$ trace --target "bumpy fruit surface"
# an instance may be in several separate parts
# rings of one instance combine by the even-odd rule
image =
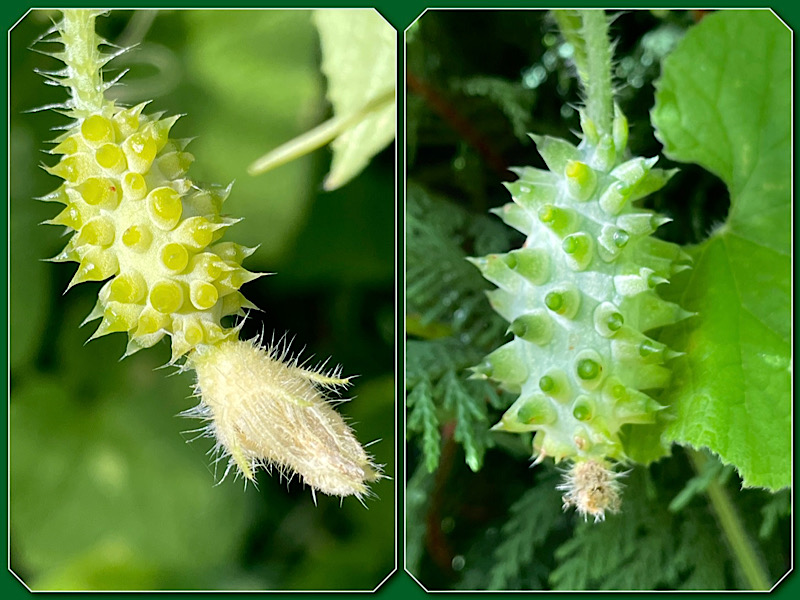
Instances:
[[[548,169],[523,168],[516,171],[520,178],[507,186],[514,201],[497,211],[506,223],[528,236],[521,249],[471,260],[498,289],[488,293],[493,308],[509,322],[513,340],[493,352],[475,369],[476,375],[491,378],[519,396],[494,429],[515,432],[536,432],[533,445],[539,461],[548,455],[556,460],[591,461],[601,466],[627,459],[619,433],[624,425],[652,423],[662,406],[649,394],[667,385],[671,373],[666,363],[677,354],[645,334],[689,315],[677,305],[661,299],[655,289],[677,271],[687,268],[690,258],[675,245],[655,238],[651,233],[668,220],[632,204],[662,187],[673,173],[653,168],[656,159],[626,158],[627,121],[617,108],[612,134],[599,137],[593,123],[582,114],[583,139],[578,146],[552,137],[533,137]]]
[[[72,46],[97,48],[101,40],[87,27],[83,30],[69,19],[59,24],[66,51],[53,54],[68,66],[50,77],[71,89],[71,98],[65,107],[75,122],[59,137],[51,153],[62,156],[56,165],[45,169],[65,182],[43,199],[64,204],[63,210],[48,223],[62,225],[74,232],[63,251],[51,260],[59,262],[74,261],[80,264],[69,286],[88,281],[107,281],[99,293],[99,301],[87,320],[103,319],[92,337],[123,331],[129,334],[128,354],[153,345],[168,334],[172,341],[172,362],[198,346],[235,338],[237,330],[221,326],[221,317],[242,313],[243,308],[252,307],[238,291],[241,285],[259,276],[242,268],[241,261],[253,251],[233,243],[219,241],[225,229],[237,221],[221,217],[221,208],[230,188],[200,186],[186,175],[193,158],[185,149],[188,140],[170,139],[170,130],[178,118],[143,114],[144,104],[124,109],[103,98],[104,84],[98,82],[100,68],[110,57],[95,51],[95,63],[86,65],[75,61],[68,51]]]

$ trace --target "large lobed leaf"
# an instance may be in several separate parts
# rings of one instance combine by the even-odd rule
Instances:
[[[739,470],[746,485],[776,489],[790,485],[791,470],[790,223],[790,101],[791,33],[770,11],[734,11],[713,13],[692,29],[664,64],[652,117],[667,156],[681,162],[695,162],[719,176],[728,186],[732,203],[727,220],[691,252],[695,263],[692,271],[673,286],[680,304],[698,315],[665,333],[665,341],[688,354],[674,363],[674,381],[667,398],[677,418],[666,427],[666,440],[710,449]]]

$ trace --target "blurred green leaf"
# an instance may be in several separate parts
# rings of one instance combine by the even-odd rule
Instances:
[[[363,170],[373,156],[389,144],[395,137],[395,107],[394,91],[396,83],[396,31],[376,10],[317,10],[314,14],[314,21],[319,31],[323,55],[322,68],[328,83],[327,95],[337,117],[359,112],[372,101],[382,97],[381,107],[373,110],[356,124],[338,136],[332,144],[334,154],[330,171],[325,181],[325,189],[332,190],[342,186]]]
[[[48,314],[50,310],[52,284],[49,275],[53,265],[43,262],[62,249],[67,239],[62,237],[63,228],[37,224],[58,214],[58,205],[36,201],[32,198],[46,195],[57,187],[59,181],[40,168],[41,164],[52,162],[52,158],[41,151],[52,147],[48,142],[56,136],[51,127],[63,123],[64,119],[52,112],[30,112],[38,107],[61,100],[60,90],[44,85],[42,77],[34,72],[34,68],[52,68],[56,62],[43,62],[44,57],[28,50],[32,40],[50,25],[49,16],[45,11],[35,11],[10,31],[9,72],[9,185],[8,213],[10,273],[13,283],[9,287],[10,317],[10,367],[14,370],[21,368],[40,351],[41,340],[46,331]]]
[[[393,191],[386,184],[391,175],[388,170],[370,169],[346,188],[334,191],[322,202],[316,203],[290,255],[292,270],[280,271],[274,285],[326,286],[335,285],[373,285],[394,282],[394,263],[395,241],[393,234],[395,216]]]
[[[11,522],[19,566],[34,573],[33,582],[71,589],[92,584],[128,587],[128,571],[149,574],[136,585],[149,588],[156,576],[159,588],[171,582],[163,579],[166,574],[182,574],[178,585],[195,588],[191,577],[229,561],[239,547],[248,517],[245,496],[234,482],[216,487],[199,448],[180,445],[179,431],[195,426],[174,417],[175,403],[165,402],[163,397],[184,398],[187,385],[186,378],[132,380],[134,369],[114,394],[75,401],[58,377],[43,377],[29,382],[16,394],[11,409]],[[90,575],[87,559],[101,548],[113,548]],[[66,578],[67,573],[77,574],[77,579]]]
[[[53,267],[42,260],[52,256],[47,254],[54,233],[53,228],[49,231],[38,224],[54,215],[52,206],[31,199],[36,193],[32,185],[37,168],[32,159],[36,157],[34,132],[23,126],[12,129],[12,142],[15,148],[25,148],[24,159],[16,162],[14,172],[10,182],[11,196],[9,200],[10,228],[10,270],[15,283],[10,288],[10,300],[11,320],[15,325],[10,331],[10,367],[15,368],[30,360],[37,349],[45,327],[51,282],[48,277],[48,270]]]
[[[688,354],[674,363],[674,378],[665,403],[674,407],[677,418],[666,427],[667,440],[710,449],[738,468],[746,485],[777,489],[791,484],[791,322],[790,169],[791,145],[791,33],[773,13],[762,11],[721,11],[706,18],[688,33],[665,63],[658,84],[653,120],[668,157],[685,162],[696,162],[721,177],[729,188],[732,205],[727,219],[707,240],[692,250],[695,265],[687,277],[676,279],[674,288],[682,306],[699,315],[667,330],[664,341]]]
[[[247,175],[246,166],[267,147],[276,146],[308,129],[321,112],[321,82],[318,75],[315,33],[308,11],[262,11],[186,11],[185,16],[187,43],[185,53],[186,77],[192,88],[181,93],[179,111],[188,113],[181,131],[186,136],[197,136],[188,149],[197,157],[192,172],[198,180],[225,184],[235,180],[233,191],[223,211],[245,219],[230,232],[239,243],[260,248],[248,262],[248,269],[270,269],[291,244],[301,228],[315,187],[311,156],[295,161],[278,171],[255,179]]]
[[[135,553],[129,545],[119,540],[104,540],[62,565],[57,566],[32,582],[27,582],[34,590],[74,590],[78,591],[89,590],[142,590],[162,588],[165,575],[158,566],[150,562],[146,556]]]

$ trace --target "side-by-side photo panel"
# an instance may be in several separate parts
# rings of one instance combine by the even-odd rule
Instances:
[[[10,166],[9,565],[20,591],[64,591],[373,591],[398,569],[396,430],[396,126],[397,30],[375,10],[64,10],[30,10],[9,31]]]
[[[406,48],[405,345],[406,426],[405,569],[424,590],[770,590],[792,569],[791,304],[791,29],[770,10],[558,10],[427,10],[404,32]]]

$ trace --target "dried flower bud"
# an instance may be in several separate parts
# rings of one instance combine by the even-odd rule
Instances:
[[[594,460],[586,460],[574,463],[570,470],[565,473],[563,483],[559,485],[558,489],[564,491],[563,501],[565,510],[571,507],[575,507],[579,514],[586,518],[591,515],[596,522],[605,520],[605,512],[617,513],[620,507],[620,492],[621,484],[616,480],[625,473],[618,473],[614,471],[605,464]]]
[[[199,348],[190,356],[189,365],[197,371],[196,392],[202,403],[186,414],[209,420],[207,432],[216,438],[220,459],[228,458],[225,474],[233,467],[251,481],[258,466],[268,469],[275,465],[283,475],[299,474],[304,482],[316,490],[332,495],[361,497],[369,493],[367,483],[381,478],[380,471],[356,439],[352,431],[325,395],[326,390],[348,385],[349,379],[341,379],[338,370],[329,373],[305,368],[281,346],[261,347],[256,341],[232,341]]]

